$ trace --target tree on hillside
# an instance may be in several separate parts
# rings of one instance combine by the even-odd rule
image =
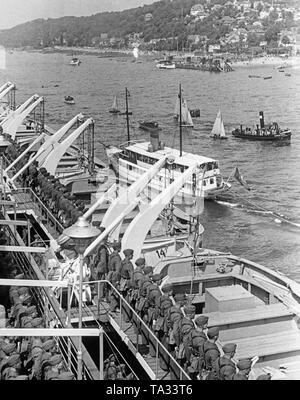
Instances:
[[[266,30],[265,35],[265,39],[268,43],[273,42],[277,42],[278,40],[278,35],[280,31],[280,27],[276,24],[272,26],[271,26]]]

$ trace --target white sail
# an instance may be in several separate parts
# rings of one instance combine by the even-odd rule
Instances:
[[[187,101],[185,100],[183,100],[182,105],[182,124],[184,125],[193,127],[193,122],[192,118],[190,114],[190,112],[187,105]]]
[[[178,118],[179,116],[180,111],[179,106],[180,108],[179,102],[180,104],[179,98],[177,95],[176,102],[174,112],[174,118]]]
[[[118,110],[118,104],[117,97],[115,94],[112,107],[113,110]]]
[[[210,135],[212,137],[226,137],[224,126],[222,118],[221,111],[219,110],[211,132]]]

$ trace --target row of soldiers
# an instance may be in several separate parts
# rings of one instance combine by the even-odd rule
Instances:
[[[76,200],[76,197],[72,195],[69,189],[58,181],[59,179],[50,174],[44,167],[38,168],[38,161],[33,161],[29,167],[25,170],[21,176],[22,184],[23,187],[30,187],[39,197],[46,206],[65,228],[68,227],[77,221],[78,217],[82,215],[85,208],[85,203],[81,200]],[[12,141],[12,144],[6,149],[6,155],[9,161],[13,162],[23,151],[20,145],[16,141]],[[26,154],[15,166],[16,170],[20,170],[28,161],[29,157]]]
[[[37,337],[33,338],[17,337],[0,337],[0,380],[37,380],[44,379],[48,380],[52,379],[69,380],[74,378],[73,374],[67,371],[63,362],[61,354],[59,353],[56,341],[49,337]],[[40,317],[38,310],[34,302],[34,297],[31,291],[28,287],[6,286],[1,286],[0,299],[0,326],[10,328],[41,328],[45,326],[44,319]],[[13,255],[9,252],[0,252],[0,277],[8,279],[20,279],[24,278],[23,274],[19,274]],[[0,245],[9,245],[9,240],[7,234],[4,230],[0,230]]]
[[[59,179],[50,174],[44,167],[38,169],[38,165],[37,162],[33,162],[23,174],[23,185],[31,188],[38,196],[46,206],[65,228],[70,226],[76,222],[79,216],[83,215],[85,208],[85,203],[81,200],[76,200],[76,198],[67,187],[60,183]]]
[[[234,361],[237,345],[233,343],[228,343],[222,346],[222,355],[218,343],[219,336],[219,327],[213,326],[208,328],[209,318],[205,315],[195,315],[196,307],[190,304],[186,295],[182,293],[173,293],[173,285],[166,283],[160,288],[162,281],[162,275],[153,273],[153,268],[146,265],[145,259],[141,257],[135,261],[135,268],[132,262],[133,249],[124,249],[124,259],[120,257],[121,246],[119,242],[112,244],[113,251],[110,255],[105,242],[99,247],[97,256],[92,267],[92,280],[106,279],[118,290],[143,321],[152,331],[156,337],[167,349],[192,379],[204,380],[248,380],[252,365],[252,359],[246,359]],[[147,334],[129,307],[123,305],[122,310],[125,321],[131,321],[137,333],[141,335],[142,342],[148,350],[144,357],[156,357],[156,345]],[[108,301],[110,311],[113,315],[119,307],[120,299],[111,286],[103,284],[98,297],[102,301]],[[164,370],[170,370],[170,361],[160,355],[160,367]],[[258,379],[270,379],[270,375],[263,375]]]
[[[74,380],[74,375],[67,369],[62,356],[59,350],[57,342],[51,337],[4,337],[0,339],[0,380]],[[45,327],[45,323],[44,318],[40,317],[36,305],[33,304],[34,300],[29,288],[12,286],[9,291],[9,298],[12,305],[8,314],[8,319],[6,323],[6,327],[22,328],[41,328]],[[17,275],[16,278],[23,277]]]

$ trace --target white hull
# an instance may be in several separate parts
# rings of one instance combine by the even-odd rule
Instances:
[[[142,176],[149,167],[149,165],[145,163],[140,163],[140,165],[134,165],[116,157],[117,156],[107,152],[109,160],[113,166],[115,171],[118,175],[121,182],[129,185],[136,181],[141,176]],[[186,212],[188,207],[194,207],[195,197],[201,197],[202,184],[202,180],[199,180],[196,186],[196,190],[194,192],[192,181],[187,181],[185,185],[175,197],[174,200],[174,204]],[[204,199],[212,199],[230,189],[230,185],[225,183],[220,176],[220,184],[216,184],[216,179],[217,171],[206,172],[203,187]],[[165,168],[163,171],[159,172],[155,178],[151,180],[148,186],[148,190],[146,196],[151,199],[152,199],[181,174],[175,171],[172,176],[169,173]]]

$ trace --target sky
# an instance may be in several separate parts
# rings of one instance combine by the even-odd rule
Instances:
[[[106,11],[120,11],[126,9],[134,8],[155,2],[156,0],[0,0],[0,29],[7,29],[19,24],[39,18],[56,18],[64,16],[86,16]]]

